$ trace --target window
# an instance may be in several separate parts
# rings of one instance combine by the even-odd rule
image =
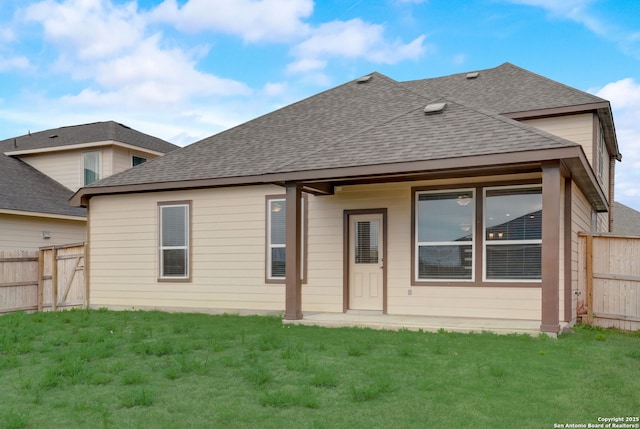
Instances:
[[[605,166],[606,150],[604,138],[604,131],[601,125],[598,132],[597,155],[597,173],[601,180],[604,180]]]
[[[456,191],[418,192],[416,200],[416,253],[416,279],[421,280],[456,280],[469,281],[473,280],[474,218],[474,190],[460,190]]]
[[[133,155],[135,156],[132,156],[132,167],[145,163],[147,160],[147,158],[137,156]]]
[[[463,285],[508,282],[540,284],[542,268],[542,188],[538,183],[528,185],[480,187],[469,189],[441,190],[416,190],[414,196],[414,256],[412,264],[414,284],[442,283]]]
[[[163,203],[159,205],[160,231],[159,244],[160,242],[160,279],[189,279],[189,253],[190,231],[189,223],[190,211],[190,203]]]
[[[484,244],[485,248],[485,280],[541,280],[542,219],[542,192],[540,187],[526,188],[497,188],[485,190],[485,208],[484,212],[485,226]]]
[[[83,183],[85,186],[95,182],[100,178],[100,151],[94,151],[92,152],[85,152],[83,155],[83,162],[84,166],[83,171]]]
[[[355,264],[377,264],[379,261],[379,239],[378,235],[379,229],[379,222],[375,220],[368,221],[357,221],[355,231]]]
[[[286,201],[283,199],[273,199],[269,200],[268,219],[268,255],[269,255],[267,275],[268,279],[284,279],[286,271],[286,219],[285,215],[286,211]]]
[[[267,196],[266,237],[266,279],[267,283],[283,283],[286,275],[286,199],[282,196]],[[301,274],[303,282],[306,280],[305,272],[306,268],[305,259],[306,252],[305,247],[306,242],[305,238],[306,212],[306,198],[302,198],[302,248]]]

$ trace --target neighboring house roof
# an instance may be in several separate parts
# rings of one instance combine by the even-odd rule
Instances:
[[[65,127],[30,133],[21,136],[0,141],[0,152],[7,154],[18,154],[24,151],[58,148],[62,149],[67,146],[81,145],[91,143],[111,141],[116,141],[162,154],[175,150],[179,147],[161,139],[142,133],[127,126],[113,121],[106,121]]]
[[[0,169],[2,173],[0,183],[0,212],[29,212],[35,215],[44,214],[78,217],[82,218],[86,217],[86,209],[70,206],[68,200],[74,194],[69,189],[27,164],[20,160],[0,153]]]
[[[123,192],[256,183],[282,183],[286,181],[306,181],[425,171],[446,170],[506,164],[570,158],[577,161],[576,179],[595,188],[589,196],[594,202],[607,200],[598,186],[580,145],[503,116],[485,106],[473,105],[453,96],[444,96],[435,88],[420,87],[398,82],[378,73],[352,81],[283,108],[188,146],[138,167],[104,179],[78,191],[72,200],[76,205],[91,195]],[[425,105],[446,101],[446,108],[441,113],[425,114]]]
[[[632,236],[640,236],[640,212],[637,211],[619,202],[614,202],[613,219],[613,228],[612,232],[617,235]]]

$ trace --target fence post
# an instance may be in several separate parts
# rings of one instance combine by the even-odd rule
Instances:
[[[586,259],[585,263],[586,273],[586,281],[587,319],[587,323],[591,324],[593,321],[593,235],[586,235]]]
[[[37,311],[43,311],[44,287],[44,270],[45,264],[44,260],[45,256],[45,252],[43,249],[39,249],[38,254],[38,282],[37,289],[38,287],[37,296]]]
[[[58,295],[58,277],[57,273],[58,269],[58,264],[57,260],[58,250],[55,246],[52,249],[52,311],[57,311]]]

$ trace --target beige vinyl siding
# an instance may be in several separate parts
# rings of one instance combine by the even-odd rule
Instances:
[[[474,185],[469,179],[456,180],[349,186],[338,189],[334,196],[309,197],[308,284],[303,287],[303,311],[318,311],[341,312],[343,287],[343,210],[386,208],[388,217],[387,269],[387,314],[393,314],[501,318],[540,320],[541,310],[541,289],[516,287],[453,287],[433,285],[429,286],[411,286],[411,250],[413,245],[411,234],[411,188],[415,186],[429,186],[458,184],[462,187]],[[506,176],[483,178],[486,182],[536,177],[540,175]]]
[[[84,152],[100,152],[100,179],[104,178],[128,169],[132,167],[132,156],[136,155],[150,160],[158,156],[144,151],[135,151],[110,145],[114,142],[105,142],[105,146],[99,146],[82,149],[62,150],[32,154],[20,155],[20,159],[57,181],[74,192],[84,185]]]
[[[594,116],[590,113],[584,113],[582,114],[524,120],[522,122],[581,145],[590,163],[593,163],[594,124],[593,126]]]
[[[265,195],[281,193],[283,189],[273,186],[261,186],[127,195],[91,198],[90,246],[91,264],[90,274],[92,306],[111,306],[179,308],[269,310],[284,311],[284,284],[266,285],[264,281],[265,257]],[[157,203],[167,201],[192,201],[191,217],[192,223],[191,252],[192,282],[158,282],[158,220]]]
[[[92,307],[196,309],[200,311],[236,310],[255,312],[284,310],[285,285],[265,283],[265,196],[284,194],[284,189],[274,186],[250,186],[244,187],[92,197],[90,204],[90,282]],[[302,286],[302,312],[343,312],[343,216],[345,210],[386,208],[388,219],[388,259],[385,263],[388,276],[388,314],[503,318],[541,320],[541,289],[536,287],[483,287],[411,286],[411,187],[448,184],[472,185],[471,179],[350,186],[337,189],[335,196],[308,196],[307,283]],[[192,277],[190,282],[158,282],[158,202],[191,201],[192,227],[191,252]],[[539,174],[482,178],[483,182],[510,180],[518,178],[540,178]]]
[[[77,221],[28,216],[24,216],[4,214],[0,214],[0,250],[23,250],[36,249],[40,247],[76,243],[85,241],[86,235],[86,221],[82,220]],[[43,231],[49,231],[51,239],[43,239]]]
[[[146,159],[149,161],[157,157],[157,155],[148,153],[143,151],[135,151],[118,147],[113,147],[113,174],[132,168],[132,157],[135,156],[141,157]]]
[[[585,196],[575,183],[572,183],[572,218],[571,247],[572,296],[573,300],[572,305],[572,316],[576,318],[578,305],[585,302],[586,296],[586,290],[580,290],[578,286],[586,284],[585,275],[584,257],[580,258],[580,252],[584,252],[584,249],[580,249],[579,245],[578,234],[581,232],[589,232],[591,229],[591,217],[592,209],[588,201]]]
[[[71,151],[50,152],[26,155],[20,155],[20,159],[63,185],[73,191],[78,190],[83,184],[82,182],[83,178],[82,174],[83,164],[82,151],[75,150]]]

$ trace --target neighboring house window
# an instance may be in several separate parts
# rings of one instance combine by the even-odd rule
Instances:
[[[266,237],[266,256],[267,260],[266,267],[266,278],[267,282],[280,283],[284,283],[286,272],[286,198],[278,196],[267,196]],[[305,279],[305,238],[306,212],[305,208],[306,198],[302,199],[302,237],[301,244],[302,248],[301,275],[304,282]]]
[[[145,163],[147,160],[147,158],[137,156],[133,155],[135,156],[132,156],[132,167]]]
[[[525,188],[489,188],[485,190],[485,208],[484,213],[485,225],[484,248],[485,260],[485,280],[541,280],[542,219],[542,192],[540,187],[527,187]]]
[[[159,231],[160,275],[160,279],[188,279],[190,271],[189,263],[190,243],[190,203],[178,202],[174,203],[159,203]]]
[[[542,191],[539,185],[520,186],[428,191],[418,190],[415,194],[414,217],[414,278],[415,282],[464,282],[472,283],[512,281],[538,283],[541,278],[542,218]],[[484,222],[476,227],[476,216],[481,216]]]
[[[84,174],[83,184],[86,186],[99,180],[100,176],[100,151],[93,151],[91,152],[85,152],[83,155],[83,162],[84,166],[83,170]]]
[[[473,280],[474,217],[474,190],[457,190],[456,191],[418,192],[416,200],[416,279],[421,280]]]

